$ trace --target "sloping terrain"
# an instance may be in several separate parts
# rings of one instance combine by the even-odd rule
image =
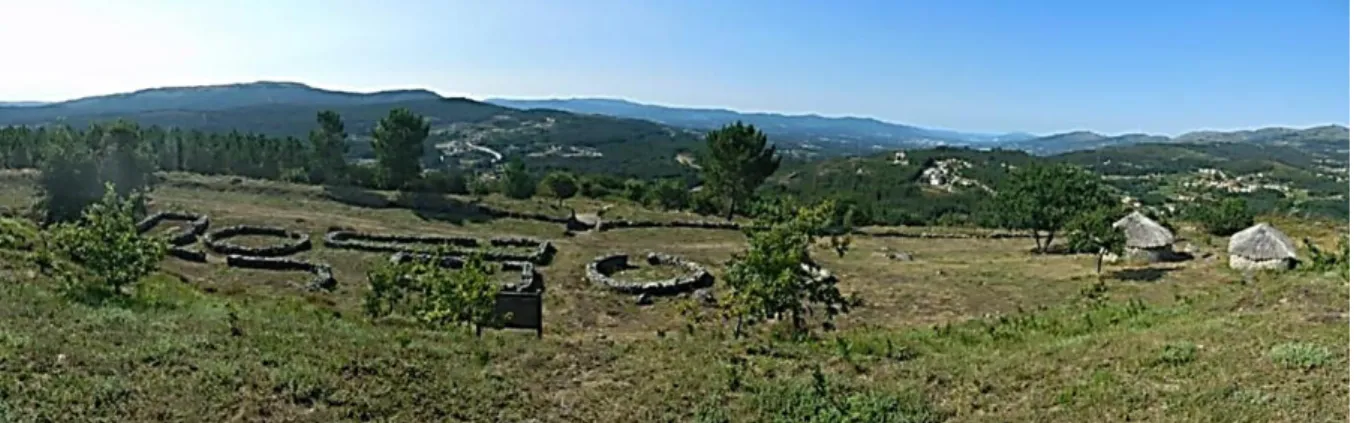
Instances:
[[[1348,281],[1337,274],[1261,274],[1249,279],[1225,267],[1225,240],[1181,228],[1179,246],[1197,248],[1198,260],[1142,266],[1111,264],[1099,282],[1090,256],[1031,256],[1025,239],[948,239],[856,238],[845,257],[815,248],[813,257],[840,277],[842,290],[865,299],[837,322],[837,329],[796,342],[781,338],[771,322],[742,339],[731,338],[732,324],[690,298],[662,297],[648,306],[584,281],[584,265],[595,256],[612,251],[663,251],[708,265],[716,275],[715,292],[726,290],[723,263],[745,245],[740,232],[665,228],[636,229],[563,236],[558,225],[512,219],[432,217],[407,209],[365,207],[325,199],[321,187],[169,174],[170,181],[151,192],[155,210],[178,209],[211,216],[214,227],[238,224],[275,225],[319,237],[333,224],[379,233],[475,236],[529,236],[553,241],[560,250],[545,267],[544,337],[520,330],[487,331],[478,339],[464,329],[436,330],[364,316],[365,272],[388,256],[319,246],[296,256],[332,264],[339,284],[333,292],[308,292],[292,286],[307,275],[165,259],[161,273],[140,284],[126,301],[99,304],[62,295],[60,284],[19,251],[0,250],[0,421],[372,421],[709,422],[844,421],[848,415],[869,421],[1085,422],[1126,421],[1324,422],[1348,419]],[[1329,247],[1349,227],[1324,221],[1270,219],[1290,235]],[[33,191],[31,178],[0,178],[0,194]],[[527,211],[553,204],[495,198],[496,204]],[[0,197],[0,207],[27,208],[33,196]],[[888,261],[879,251],[906,251],[913,261]],[[570,208],[596,207],[594,200],[571,199]]]

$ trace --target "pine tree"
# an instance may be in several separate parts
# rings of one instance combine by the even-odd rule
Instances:
[[[421,176],[421,158],[423,154],[423,143],[429,134],[430,126],[423,117],[403,108],[396,108],[380,121],[373,131],[373,141],[372,146],[378,162],[379,180],[386,188],[403,189]]]
[[[726,218],[731,219],[739,205],[750,199],[755,189],[779,168],[780,162],[774,146],[768,146],[766,135],[751,125],[737,122],[706,134],[706,143],[708,151],[702,164],[702,178],[707,188],[714,194],[727,199]]]

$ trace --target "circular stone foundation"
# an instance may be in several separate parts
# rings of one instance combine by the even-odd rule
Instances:
[[[220,254],[259,257],[277,257],[290,255],[311,249],[310,237],[303,233],[288,230],[283,228],[245,225],[239,225],[224,228],[207,234],[203,237],[205,245],[212,251]],[[287,241],[279,245],[262,247],[254,247],[235,244],[225,241],[232,237],[247,235],[282,237]]]
[[[648,265],[666,265],[684,268],[687,272],[681,276],[661,280],[639,281],[626,281],[617,279],[612,276],[625,268],[630,268],[629,261],[630,256],[626,254],[612,254],[598,257],[587,265],[585,271],[586,277],[590,282],[602,285],[614,291],[629,294],[668,295],[691,291],[713,285],[714,278],[705,267],[697,263],[675,256],[651,252],[645,255]]]

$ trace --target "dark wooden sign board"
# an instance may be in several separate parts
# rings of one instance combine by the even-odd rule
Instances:
[[[543,320],[542,308],[543,296],[541,292],[530,293],[501,291],[496,295],[494,307],[494,314],[501,317],[506,316],[502,327],[522,329],[535,329],[539,339],[543,334]],[[476,336],[480,335],[482,327],[476,326]]]

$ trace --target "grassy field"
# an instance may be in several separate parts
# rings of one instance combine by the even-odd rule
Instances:
[[[385,255],[316,248],[297,257],[333,264],[339,284],[333,293],[312,293],[296,288],[311,276],[305,273],[244,270],[166,259],[163,273],[144,282],[127,302],[97,305],[71,301],[19,253],[0,254],[0,421],[536,421],[621,422],[684,421],[850,421],[851,416],[889,416],[894,421],[1141,421],[1316,422],[1349,420],[1349,281],[1336,274],[1261,274],[1250,280],[1226,268],[1225,239],[1203,236],[1183,227],[1180,242],[1200,249],[1196,260],[1147,266],[1109,266],[1102,285],[1093,274],[1093,256],[1030,256],[1031,240],[855,238],[852,251],[840,259],[828,249],[815,250],[815,258],[840,277],[843,292],[860,294],[866,302],[838,321],[836,331],[818,333],[808,341],[787,341],[773,323],[737,341],[711,311],[680,297],[659,298],[647,307],[584,280],[586,261],[603,253],[659,251],[683,256],[711,267],[721,290],[722,263],[745,244],[738,232],[695,229],[638,229],[565,235],[561,225],[522,220],[433,214],[333,201],[319,188],[176,174],[153,194],[153,210],[176,209],[209,214],[214,228],[245,223],[287,227],[319,239],[330,225],[389,233],[537,237],[557,244],[555,262],[541,269],[546,282],[544,339],[526,331],[489,331],[482,337],[366,320],[360,311],[366,269]],[[1346,223],[1270,220],[1293,236],[1332,247]],[[29,179],[12,175],[0,179],[0,206],[21,211],[33,201]],[[484,202],[511,209],[569,214],[549,200],[514,201],[490,196]],[[603,207],[596,199],[566,202],[580,212]],[[913,261],[892,261],[875,253],[885,250],[908,252]],[[695,307],[702,324],[682,314]],[[619,203],[613,211],[638,209]]]

